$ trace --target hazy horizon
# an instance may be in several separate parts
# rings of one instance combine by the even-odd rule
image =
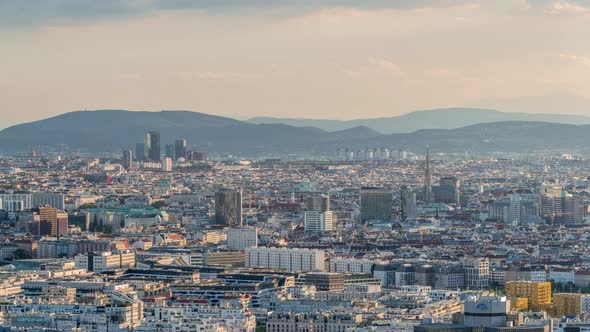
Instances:
[[[404,1],[366,0],[360,5],[348,0],[297,1],[296,5],[267,0],[235,1],[131,0],[127,1],[51,0],[29,2],[0,0],[0,41],[4,46],[0,86],[4,93],[0,103],[0,128],[82,109],[118,109],[141,110],[182,109],[242,119],[260,116],[295,118],[355,119],[394,116],[425,109],[456,107],[472,107],[496,109],[501,111],[590,115],[590,44],[584,42],[586,31],[590,31],[590,1],[567,1],[531,0],[469,1]]]

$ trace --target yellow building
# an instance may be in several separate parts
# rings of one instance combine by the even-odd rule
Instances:
[[[520,297],[516,298],[510,298],[511,308],[511,310],[516,311],[528,311],[529,307],[528,300],[528,298],[524,297]]]
[[[555,309],[554,317],[572,316],[576,316],[580,315],[581,311],[581,294],[575,293],[558,293],[553,295],[553,301]]]
[[[528,300],[528,305],[530,310],[537,310],[541,304],[551,304],[551,282],[512,281],[510,282],[507,282],[505,286],[507,295],[511,297],[526,297]]]

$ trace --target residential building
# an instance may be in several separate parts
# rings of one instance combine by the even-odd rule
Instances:
[[[250,247],[258,247],[258,230],[255,228],[230,228],[225,231],[227,235],[227,245],[228,249],[235,250],[243,250]]]
[[[266,269],[279,270],[293,272],[305,272],[324,271],[325,267],[325,254],[324,250],[312,249],[286,248],[273,248],[259,247],[255,248],[251,247],[245,249],[245,267],[257,269]]]

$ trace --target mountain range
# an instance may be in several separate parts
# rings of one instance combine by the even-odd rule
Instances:
[[[508,152],[530,152],[542,150],[557,150],[561,151],[588,150],[587,143],[590,139],[590,125],[531,121],[507,121],[491,122],[495,117],[483,115],[496,114],[518,117],[523,115],[486,110],[449,109],[415,112],[400,118],[423,122],[416,131],[387,134],[365,125],[329,130],[310,126],[302,127],[279,123],[267,123],[259,124],[189,111],[171,111],[147,112],[116,110],[77,111],[34,122],[16,125],[0,131],[0,152],[27,152],[40,145],[56,151],[61,144],[88,152],[119,152],[125,149],[133,149],[136,142],[143,142],[147,130],[158,130],[161,134],[161,144],[173,143],[175,139],[185,138],[199,149],[209,152],[234,153],[262,155],[268,153],[298,153],[326,155],[340,148],[363,149],[369,147],[383,147],[413,151],[422,151],[427,144],[433,151],[448,152],[474,151],[479,152],[503,151]],[[578,118],[584,123],[590,123],[587,117],[565,116],[548,118],[549,119],[568,121]],[[468,112],[484,114],[479,118],[488,120],[481,123],[464,125],[478,116]],[[441,119],[437,126],[461,126],[457,128],[427,128],[434,125],[432,117]],[[526,115],[533,120],[538,120],[537,115]],[[378,127],[382,131],[392,132],[383,127]]]
[[[345,120],[290,118],[256,117],[246,120],[251,123],[264,124],[279,123],[299,127],[316,127],[328,131],[335,131],[347,129],[359,126],[365,126],[383,134],[404,133],[410,133],[422,129],[453,129],[481,123],[511,121],[532,121],[571,124],[590,124],[590,117],[579,115],[541,113],[537,114],[512,112],[502,112],[497,110],[473,108],[449,108],[445,109],[421,110],[398,116],[389,117]]]

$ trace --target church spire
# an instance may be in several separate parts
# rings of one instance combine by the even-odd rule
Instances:
[[[432,188],[432,176],[430,168],[429,146],[426,146],[426,157],[425,164],[424,185],[424,201],[427,203],[432,203],[433,201]]]
[[[430,167],[429,146],[426,146],[426,152],[425,171],[425,175],[424,182],[426,186],[431,186],[432,184],[432,176],[430,168]]]

